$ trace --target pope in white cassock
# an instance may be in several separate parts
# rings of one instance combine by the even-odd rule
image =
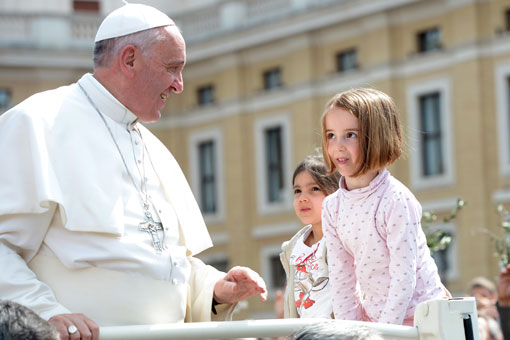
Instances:
[[[2,157],[0,178],[0,298],[16,301],[31,308],[56,327],[62,339],[98,339],[100,326],[167,323],[211,320],[211,315],[228,320],[236,302],[258,293],[264,301],[267,295],[264,281],[253,271],[245,267],[235,267],[226,274],[204,264],[192,256],[213,246],[199,209],[181,170],[173,157],[163,144],[140,123],[158,121],[167,98],[183,91],[182,73],[186,60],[185,43],[179,30],[168,16],[152,7],[138,4],[126,4],[105,18],[95,37],[94,74],[85,74],[77,83],[34,95],[0,116],[0,153]]]

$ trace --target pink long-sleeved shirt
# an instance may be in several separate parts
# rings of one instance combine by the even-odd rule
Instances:
[[[350,191],[346,190],[342,179],[338,191],[326,198],[323,204],[322,222],[327,248],[334,314],[336,319],[361,320],[368,318],[373,321],[395,324],[411,323],[415,308],[419,303],[430,299],[444,297],[446,292],[440,281],[436,264],[430,255],[420,221],[422,214],[421,206],[409,189],[383,169],[367,187]]]

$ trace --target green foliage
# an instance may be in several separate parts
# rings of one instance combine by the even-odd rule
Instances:
[[[427,244],[432,254],[438,251],[447,249],[452,242],[452,238],[447,232],[440,230],[431,230],[431,224],[437,222],[437,216],[434,212],[428,211],[424,211],[421,222],[427,240]],[[448,223],[457,217],[458,212],[464,207],[466,203],[462,199],[458,199],[455,208],[451,211],[449,215],[445,216],[442,220],[444,223]]]
[[[496,250],[496,254],[499,258],[499,264],[501,268],[505,268],[510,262],[510,211],[504,208],[502,204],[497,205],[497,210],[501,217],[501,221],[500,226],[503,230],[504,234],[503,237],[493,237],[493,242],[494,240]]]

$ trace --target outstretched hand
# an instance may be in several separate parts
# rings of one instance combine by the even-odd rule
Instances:
[[[219,303],[232,304],[248,298],[254,295],[259,294],[261,298],[264,302],[267,298],[267,291],[265,282],[257,273],[249,268],[237,266],[229,270],[229,271],[225,277],[217,281],[214,287],[214,299]]]

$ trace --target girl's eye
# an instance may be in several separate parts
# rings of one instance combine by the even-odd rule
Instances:
[[[329,141],[329,139],[334,139],[335,137],[336,136],[332,133],[328,133],[327,132],[326,137]]]
[[[314,187],[313,186],[312,191],[321,191],[319,187]]]
[[[295,195],[301,193],[301,190],[299,189],[295,189],[294,192]]]
[[[353,132],[350,132],[346,133],[346,138],[357,138],[357,134]]]

